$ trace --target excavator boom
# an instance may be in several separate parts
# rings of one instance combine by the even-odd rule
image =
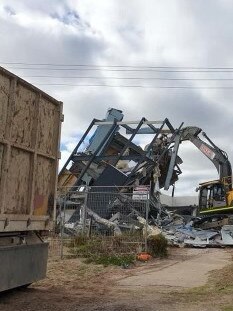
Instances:
[[[200,128],[196,127],[187,127],[182,129],[181,137],[181,141],[189,140],[190,141],[208,158],[210,159],[216,168],[218,172],[220,181],[226,180],[227,182],[227,186],[228,190],[232,190],[232,172],[231,163],[229,162],[227,154],[222,150],[215,145],[212,141]],[[208,142],[208,143],[202,140],[199,136],[200,132]]]

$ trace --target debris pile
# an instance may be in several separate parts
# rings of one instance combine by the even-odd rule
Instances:
[[[191,246],[198,247],[215,246],[233,245],[233,219],[225,215],[219,215],[208,217],[192,217],[187,221],[180,216],[176,215],[171,216],[172,221],[168,224],[160,227],[161,233],[165,236],[168,241],[170,245],[181,246]]]
[[[106,235],[121,236],[127,234],[146,235],[148,237],[157,235],[161,233],[167,240],[170,245],[182,247],[187,246],[199,247],[233,245],[233,219],[225,215],[221,215],[202,217],[182,216],[169,211],[162,205],[155,204],[144,194],[150,190],[147,188],[139,196],[139,192],[128,194],[117,192],[113,193],[87,192],[86,196],[79,192],[74,191],[68,200],[64,202],[67,214],[69,218],[66,223],[66,235],[76,235],[82,230],[85,220],[85,228],[89,228],[96,233]],[[146,211],[146,206],[147,202],[144,197],[148,198],[148,211]],[[94,196],[99,196],[103,197],[101,201]],[[72,208],[76,205],[76,209]]]
[[[184,246],[204,247],[209,246],[214,246],[233,245],[233,225],[224,225],[221,229],[217,230],[205,230],[197,228],[186,226],[188,225],[183,225],[168,229],[166,228],[163,229],[163,234],[171,245]]]

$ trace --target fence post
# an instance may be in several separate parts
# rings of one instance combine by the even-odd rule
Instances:
[[[145,252],[149,251],[148,250],[148,222],[149,206],[149,201],[150,203],[149,198],[150,200],[149,194],[149,190],[147,193],[146,208],[146,219],[145,234]]]
[[[64,213],[65,199],[64,200],[64,201],[60,201],[59,204],[60,220],[60,231],[61,245],[60,254],[60,258],[63,259],[63,242],[64,226],[63,222],[62,209],[62,205],[63,207],[63,213]]]
[[[65,199],[63,203],[63,216],[61,220],[62,227],[61,234],[61,259],[63,259],[64,255],[63,251],[64,249],[64,233],[65,223],[66,211],[67,197],[67,193],[65,196]],[[62,213],[61,214],[62,216]]]
[[[85,235],[86,231],[86,222],[87,206],[87,199],[89,188],[90,187],[85,187],[85,196],[83,208],[83,223],[82,234]]]

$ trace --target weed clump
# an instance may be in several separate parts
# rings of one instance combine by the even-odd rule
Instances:
[[[101,264],[105,266],[111,265],[120,266],[126,268],[135,263],[135,256],[130,254],[128,255],[112,255],[102,254],[100,255],[93,255],[86,259],[85,262],[86,263],[90,263]]]
[[[159,235],[150,236],[148,239],[148,251],[151,256],[156,257],[162,258],[167,257],[168,253],[167,246],[168,248],[168,244],[166,238],[161,234],[157,234]]]
[[[78,237],[72,240],[72,242],[68,245],[70,253],[74,256],[79,257],[86,258],[85,263],[90,263],[101,264],[105,266],[112,265],[121,266],[126,268],[135,262],[135,255],[129,253],[125,254],[117,254],[116,249],[121,249],[121,241],[115,238],[110,240],[105,240],[100,237],[90,238],[84,237]]]

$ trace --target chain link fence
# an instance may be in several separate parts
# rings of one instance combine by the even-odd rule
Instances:
[[[143,186],[141,187],[64,187],[58,190],[57,209],[55,235],[51,238],[50,253],[61,257],[72,256],[85,256],[91,253],[105,253],[117,255],[120,254],[131,254],[147,250],[148,225],[149,201],[149,187]]]

